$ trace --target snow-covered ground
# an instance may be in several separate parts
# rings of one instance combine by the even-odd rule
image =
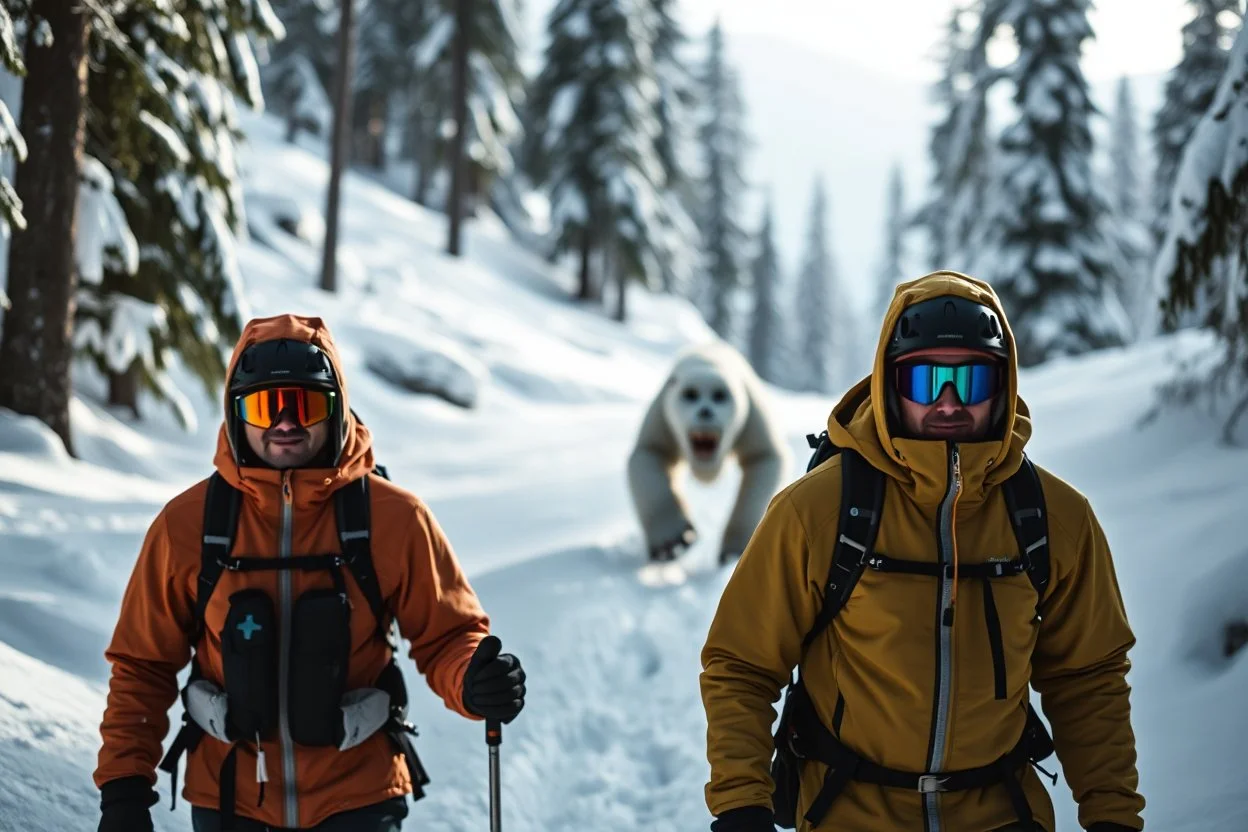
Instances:
[[[513,245],[494,222],[473,225],[463,262],[442,256],[443,220],[355,176],[347,178],[343,293],[330,297],[314,289],[319,249],[278,229],[277,214],[318,210],[326,172],[317,155],[284,145],[275,121],[250,119],[247,191],[257,239],[240,249],[251,314],[298,312],[324,315],[341,346],[354,406],[376,434],[377,452],[395,480],[426,498],[445,527],[508,648],[522,656],[530,676],[529,708],[507,731],[503,748],[504,820],[512,831],[707,829],[703,716],[697,689],[698,652],[727,574],[711,565],[713,550],[695,547],[687,582],[655,587],[640,579],[640,546],[624,479],[624,462],[645,405],[681,346],[709,334],[686,304],[638,293],[629,300],[635,318],[624,327],[566,300],[571,277]],[[1169,354],[1192,349],[1199,340],[1186,336],[1051,365],[1024,375],[1023,389],[1037,420],[1032,456],[1088,493],[1109,534],[1138,642],[1131,681],[1149,829],[1175,832],[1248,829],[1248,789],[1237,752],[1248,733],[1248,661],[1223,662],[1218,651],[1222,622],[1248,615],[1247,451],[1215,445],[1216,421],[1196,413],[1169,414],[1138,428]],[[221,404],[187,385],[199,425],[188,436],[157,406],[137,425],[99,405],[97,384],[83,377],[72,413],[82,460],[68,460],[38,423],[0,413],[0,831],[93,830],[98,797],[91,782],[107,675],[102,655],[142,534],[164,500],[208,473]],[[446,711],[414,678],[420,751],[434,781],[407,824],[415,830],[477,830],[487,825],[486,754],[480,728]],[[779,401],[799,474],[806,457],[804,433],[821,429],[830,401],[785,395]],[[697,523],[709,541],[726,514],[735,476],[714,486],[691,488]],[[472,397],[471,409],[386,382],[395,369],[419,368]],[[172,812],[156,810],[158,830],[188,830],[185,805]],[[1062,832],[1078,828],[1065,784],[1056,790]]]

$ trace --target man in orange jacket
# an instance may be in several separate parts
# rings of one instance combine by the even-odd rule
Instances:
[[[370,433],[351,413],[340,363],[328,330],[319,318],[281,316],[249,322],[231,360],[213,477],[192,487],[165,506],[148,533],[124,596],[119,621],[106,654],[112,670],[95,781],[102,791],[100,832],[150,832],[157,763],[176,777],[179,756],[187,754],[184,796],[191,804],[194,831],[291,829],[351,832],[395,832],[408,812],[406,796],[425,782],[408,736],[406,693],[388,633],[395,621],[418,668],[449,707],[467,717],[510,722],[523,708],[525,674],[515,656],[499,653],[500,645],[441,528],[422,501],[376,474]],[[177,674],[193,659],[191,676],[182,694],[187,717],[163,764],[160,760],[170,707],[178,695]]]
[[[1054,807],[1031,765],[1052,751],[1029,715],[1029,687],[1039,691],[1062,768],[1079,808],[1080,825],[1094,832],[1129,832],[1143,828],[1129,700],[1127,653],[1134,644],[1106,538],[1085,496],[1023,457],[1033,424],[1018,391],[1017,353],[999,300],[989,285],[957,273],[941,272],[898,286],[882,330],[872,375],[847,393],[828,418],[828,439],[841,451],[775,496],[725,589],[703,651],[702,688],[711,776],[705,792],[715,832],[771,832],[778,795],[799,831],[1054,832]],[[794,749],[795,765],[772,769],[774,705],[796,665],[801,673],[781,750]],[[1045,520],[1048,532],[1023,548],[1015,526]],[[1027,481],[1042,497],[1039,505],[1016,502]],[[1043,548],[1047,573],[1032,572]],[[791,788],[777,793],[772,771]]]

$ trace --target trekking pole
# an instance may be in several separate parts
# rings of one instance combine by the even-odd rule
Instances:
[[[490,807],[490,832],[501,832],[500,779],[500,747],[502,740],[502,733],[501,722],[494,720],[486,720],[486,741],[489,753]]]

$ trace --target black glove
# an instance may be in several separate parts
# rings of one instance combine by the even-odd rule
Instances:
[[[650,560],[657,562],[663,562],[675,560],[687,551],[697,539],[696,529],[688,525],[677,538],[653,546],[650,550]]]
[[[111,780],[101,787],[101,819],[97,832],[154,832],[149,808],[160,799],[149,781],[142,775]]]
[[[712,832],[774,832],[775,827],[773,814],[772,810],[764,806],[746,806],[729,810],[720,815],[712,822],[711,827]]]
[[[1094,823],[1091,827],[1088,828],[1087,832],[1139,832],[1135,827],[1130,827],[1116,823],[1103,821]]]
[[[467,711],[486,719],[508,723],[520,713],[524,704],[526,675],[517,657],[510,654],[500,654],[501,640],[491,635],[482,640],[471,659],[464,676],[462,700]]]

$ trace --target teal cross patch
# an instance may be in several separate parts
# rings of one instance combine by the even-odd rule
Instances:
[[[250,641],[254,633],[264,628],[255,622],[252,615],[248,614],[243,622],[237,625],[237,629],[243,632],[245,640]]]

